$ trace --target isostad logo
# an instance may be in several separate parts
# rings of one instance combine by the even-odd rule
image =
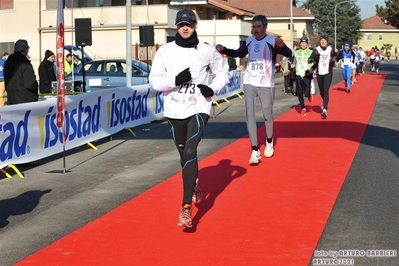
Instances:
[[[116,98],[114,92],[112,95],[112,100],[107,102],[107,110],[108,122],[109,128],[111,128],[128,123],[132,121],[138,120],[149,116],[148,107],[148,97],[150,92],[150,88],[145,94],[139,94],[137,90],[134,90],[133,94],[128,97]],[[158,103],[162,98],[155,97],[156,106],[163,105],[160,103]],[[162,111],[161,107],[157,107]]]
[[[155,114],[159,114],[159,113],[163,112],[164,109],[163,102],[162,92],[154,92],[152,97],[153,105],[153,109],[155,110]]]
[[[28,129],[29,116],[32,110],[28,110],[25,114],[23,119],[14,124],[13,122],[9,122],[5,124],[1,124],[1,115],[0,118],[0,139],[3,139],[0,146],[0,160],[3,161],[10,159],[14,157],[19,157],[25,155],[27,152],[29,155],[30,149],[27,145],[28,137],[29,134]],[[1,137],[5,134],[5,138]]]
[[[71,141],[77,138],[82,138],[100,131],[101,96],[99,96],[96,103],[92,106],[88,105],[84,107],[83,100],[80,101],[78,107],[69,111],[65,109],[65,137],[66,141]],[[38,117],[38,124],[40,132],[40,145],[41,149],[46,149],[54,146],[58,143],[63,143],[62,131],[57,127],[56,120],[56,113],[54,107],[50,107],[47,112],[47,115]]]

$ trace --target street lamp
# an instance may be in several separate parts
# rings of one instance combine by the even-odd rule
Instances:
[[[336,35],[337,37],[336,30],[336,10],[338,5],[344,3],[350,2],[354,2],[357,0],[347,0],[340,2],[335,5],[334,12],[334,43],[335,41],[334,46],[334,51],[336,51],[336,46],[337,40]]]

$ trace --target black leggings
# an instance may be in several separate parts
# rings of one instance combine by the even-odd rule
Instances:
[[[284,93],[288,93],[288,88],[292,86],[291,81],[290,75],[289,74],[285,76],[284,77]]]
[[[332,81],[332,77],[333,75],[331,71],[330,73],[329,73],[325,75],[317,75],[317,80],[320,92],[320,94],[323,100],[323,108],[327,110],[328,106],[329,98],[329,89]]]
[[[209,118],[209,115],[201,113],[184,119],[168,119],[174,141],[180,156],[182,169],[183,187],[184,194],[183,195],[183,207],[186,203],[191,205],[193,192],[196,184],[198,173],[197,148],[202,136]]]
[[[305,107],[304,100],[304,93],[306,97],[310,97],[310,81],[312,80],[306,77],[296,76],[297,95],[302,109],[306,108]]]

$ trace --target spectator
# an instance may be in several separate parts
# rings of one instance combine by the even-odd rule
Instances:
[[[44,59],[39,66],[38,71],[39,75],[40,87],[39,85],[40,93],[51,93],[52,91],[52,81],[56,81],[56,77],[54,69],[54,64],[55,56],[53,52],[49,50],[45,50],[45,57]]]
[[[14,53],[10,55],[5,63],[4,68],[4,78],[5,86],[7,93],[8,100],[7,105],[38,101],[38,85],[34,71],[33,67],[27,56],[30,48],[27,41],[20,39],[15,44],[14,49]]]
[[[70,53],[68,53],[64,62],[64,68],[65,78],[72,73],[73,70],[79,63],[78,59],[75,57]]]
[[[228,59],[229,71],[236,70],[237,68],[236,61],[234,57],[229,56]]]
[[[5,53],[4,53],[2,58],[0,61],[0,106],[4,106],[5,102],[4,94],[5,90],[4,79],[4,66],[5,62],[7,59],[9,55],[7,52]]]
[[[288,89],[290,88],[291,93],[292,92],[292,88],[291,69],[291,64],[293,59],[288,57],[283,57],[282,64],[282,68],[284,80],[284,93],[287,94],[288,94]]]

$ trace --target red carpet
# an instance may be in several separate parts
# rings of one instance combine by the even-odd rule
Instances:
[[[304,117],[298,116],[298,110],[292,110],[275,120],[275,156],[270,159],[262,158],[260,165],[248,167],[250,141],[247,137],[240,139],[200,162],[199,184],[205,194],[205,199],[194,212],[194,228],[184,229],[176,225],[181,198],[181,177],[179,173],[137,197],[18,263],[17,265],[241,265],[307,265],[315,248],[357,150],[385,77],[383,74],[367,74],[359,78],[350,95],[343,90],[343,82],[330,89],[329,117],[322,121],[320,114],[321,99],[318,95],[312,103],[306,102],[310,112]],[[265,139],[265,130],[263,126],[259,131],[261,139]]]

